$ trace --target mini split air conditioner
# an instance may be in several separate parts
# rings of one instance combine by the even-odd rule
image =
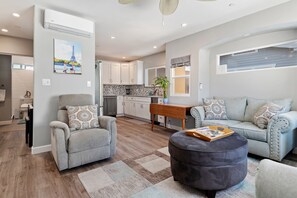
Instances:
[[[62,32],[76,35],[80,36],[89,37],[94,33],[94,22],[82,18],[67,14],[52,10],[47,9],[45,10],[44,19],[44,28],[49,29],[50,29]]]

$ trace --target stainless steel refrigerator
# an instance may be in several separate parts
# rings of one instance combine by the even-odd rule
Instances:
[[[95,67],[95,104],[98,104],[98,115],[102,116],[103,114],[103,92],[102,75],[102,62],[100,60],[96,60]]]

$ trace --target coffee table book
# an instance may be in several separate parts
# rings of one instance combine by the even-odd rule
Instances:
[[[208,127],[204,127],[192,129],[186,130],[185,133],[189,136],[190,136],[201,139],[202,140],[209,141],[209,142],[233,135],[234,131],[228,128],[221,126],[206,126]]]

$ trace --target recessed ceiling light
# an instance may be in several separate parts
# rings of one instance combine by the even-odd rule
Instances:
[[[8,32],[8,30],[6,29],[1,29],[2,32]]]
[[[16,13],[11,14],[15,17],[17,17],[17,18],[21,16],[17,13]]]
[[[121,57],[124,59],[126,59],[126,57]]]
[[[153,46],[154,49],[158,48],[156,47],[158,46]]]
[[[115,39],[117,37],[111,36],[111,39]]]
[[[181,27],[186,27],[187,25],[187,23],[183,23],[182,22]]]

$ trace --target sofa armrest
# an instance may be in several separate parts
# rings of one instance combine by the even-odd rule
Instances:
[[[203,106],[195,106],[197,107],[192,107],[190,111],[190,112],[192,116],[193,118],[194,116],[195,122],[195,127],[197,128],[201,127],[201,122],[204,120],[205,116],[205,112]]]
[[[256,187],[256,198],[278,198],[282,197],[291,198],[296,197],[297,191],[297,168],[286,165],[279,163],[267,159],[263,159],[260,163],[257,174],[255,183]]]
[[[98,119],[100,127],[105,129],[109,131],[110,131],[111,135],[111,156],[113,156],[114,155],[116,151],[117,133],[116,118],[107,116],[99,116]]]
[[[53,130],[58,129],[62,129],[64,131],[65,137],[65,141],[67,141],[69,139],[70,135],[70,130],[67,124],[64,123],[59,121],[52,121],[50,124],[51,129]]]
[[[284,156],[290,151],[294,148],[296,142],[295,137],[294,131],[297,127],[297,111],[291,111],[289,112],[280,114],[275,116],[269,121],[267,129],[268,131],[268,141],[270,153],[270,158],[279,161],[281,161]]]
[[[291,112],[283,113],[273,117],[268,124],[268,130],[272,132],[273,131],[275,131],[281,133],[286,133],[297,128],[297,111],[289,111]]]

